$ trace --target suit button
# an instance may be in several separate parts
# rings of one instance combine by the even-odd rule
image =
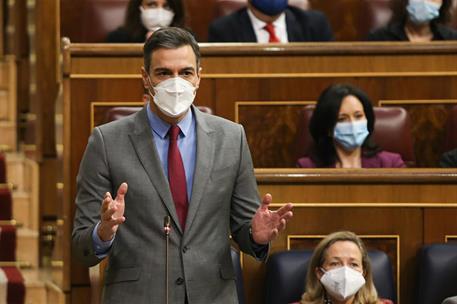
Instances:
[[[180,277],[177,279],[176,280],[176,284],[178,285],[182,285],[184,283],[184,279]]]
[[[189,248],[186,246],[184,246],[182,250],[183,253],[186,253]]]

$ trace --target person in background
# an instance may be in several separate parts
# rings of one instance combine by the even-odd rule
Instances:
[[[457,40],[457,31],[446,25],[450,22],[452,0],[402,0],[391,21],[388,25],[369,34],[368,41],[398,41],[425,42],[435,40]]]
[[[306,11],[296,7],[289,6],[287,0],[248,0],[246,9],[245,7],[229,15],[217,19],[211,23],[209,29],[208,42],[257,42],[261,43],[278,42],[284,43],[291,42],[318,41],[328,41],[333,40],[333,34],[330,25],[325,16],[320,12],[310,10]]]
[[[389,300],[383,300],[379,299],[373,282],[372,271],[366,248],[361,239],[354,233],[347,231],[339,231],[331,234],[324,238],[317,246],[312,255],[308,269],[306,280],[306,291],[303,295],[300,304],[370,304],[393,303]]]
[[[325,89],[319,98],[309,124],[309,129],[314,141],[314,146],[310,156],[298,159],[297,166],[305,168],[324,167],[349,168],[401,168],[406,166],[399,154],[383,151],[371,139],[374,129],[375,118],[372,103],[366,94],[359,89],[347,84],[334,84]]]
[[[158,28],[171,26],[178,27],[184,27],[185,21],[185,13],[182,0],[130,0],[127,10],[125,24],[114,31],[109,33],[106,40],[110,43],[144,43],[149,36]]]

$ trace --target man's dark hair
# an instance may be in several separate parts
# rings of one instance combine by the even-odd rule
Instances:
[[[175,27],[167,27],[156,30],[146,42],[143,49],[144,53],[144,65],[145,69],[149,74],[150,70],[152,53],[156,50],[163,48],[168,49],[175,49],[179,48],[183,46],[190,45],[192,48],[196,58],[197,70],[200,65],[200,52],[198,44],[196,40],[192,34],[188,31],[184,29]]]

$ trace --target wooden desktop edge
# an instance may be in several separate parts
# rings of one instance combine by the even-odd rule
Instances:
[[[258,55],[269,56],[298,55],[333,55],[352,54],[356,55],[371,54],[390,54],[394,55],[403,54],[422,54],[427,53],[438,54],[455,54],[457,51],[457,42],[453,41],[412,44],[408,42],[319,42],[276,44],[238,43],[200,43],[201,54],[205,57],[216,56],[254,56]],[[84,56],[142,56],[143,52],[143,44],[128,44],[88,43],[71,43],[69,39],[63,37],[62,44],[62,50],[70,52],[73,57]]]
[[[316,169],[284,168],[257,168],[255,172],[258,184],[349,184],[457,184],[457,169],[452,169],[430,168],[425,169],[419,168],[391,169]]]

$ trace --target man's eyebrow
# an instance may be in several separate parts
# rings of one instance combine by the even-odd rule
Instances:
[[[163,67],[160,67],[156,68],[152,71],[155,72],[163,72],[166,71],[164,72],[172,71],[170,69]]]
[[[190,67],[185,67],[180,70],[183,71],[187,71],[192,70],[190,71],[195,71],[195,68],[192,66],[188,66]]]

